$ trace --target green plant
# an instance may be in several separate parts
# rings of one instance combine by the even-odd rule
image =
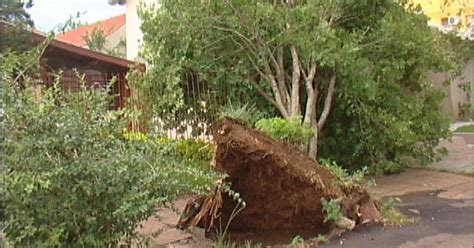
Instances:
[[[400,210],[396,207],[401,203],[401,199],[397,197],[392,197],[387,200],[382,206],[380,211],[383,217],[384,221],[385,224],[395,226],[402,226],[402,225],[414,223],[416,220],[413,218],[409,218],[400,212]]]
[[[324,222],[324,223],[329,222],[334,222],[339,220],[342,216],[341,208],[340,203],[340,199],[332,199],[328,200],[324,198],[321,198],[321,202],[323,207],[323,211],[325,215]]]
[[[420,14],[420,10],[404,1],[381,0],[357,1],[238,1],[231,4],[224,0],[218,0],[209,5],[199,1],[184,2],[169,0],[162,0],[158,9],[142,9],[140,16],[143,21],[144,43],[143,56],[152,64],[149,85],[158,96],[152,99],[157,104],[168,103],[179,104],[186,86],[187,75],[192,74],[192,79],[208,86],[215,95],[225,92],[239,104],[254,103],[258,108],[271,106],[278,116],[289,120],[301,115],[304,123],[308,123],[313,132],[309,145],[308,154],[315,159],[319,156],[333,159],[348,169],[358,169],[361,164],[373,167],[387,166],[378,171],[391,170],[391,166],[402,166],[407,162],[402,159],[410,155],[427,163],[437,157],[436,148],[440,138],[449,137],[449,123],[439,111],[443,96],[442,90],[433,87],[428,78],[427,71],[443,71],[451,73],[454,69],[458,54],[471,59],[472,49],[462,49],[466,53],[456,53],[449,49],[445,37],[428,28],[426,15]],[[167,100],[168,95],[172,97],[172,101]]]
[[[455,132],[474,132],[474,125],[466,125],[468,126],[463,126],[456,129]]]
[[[293,238],[291,241],[290,246],[293,247],[298,247],[303,244],[304,244],[305,241],[304,238],[299,235],[298,235],[294,237]]]
[[[232,189],[230,184],[224,184],[221,186],[224,193],[226,193],[237,203],[234,208],[224,228],[222,228],[222,222],[221,225],[217,231],[216,236],[217,236],[216,243],[215,247],[237,247],[236,244],[231,242],[228,233],[228,229],[231,223],[234,219],[241,211],[245,209],[246,205],[246,203],[240,196],[240,194]]]
[[[243,248],[261,248],[262,246],[261,244],[257,243],[258,244],[253,244],[252,241],[246,240],[244,243]]]
[[[330,242],[330,241],[325,235],[319,234],[318,235],[316,238],[316,240],[319,244],[320,243],[326,244]]]
[[[229,102],[229,103],[220,108],[219,114],[219,118],[222,119],[226,117],[243,121],[247,123],[252,126],[260,119],[262,115],[258,110],[255,105],[246,103],[244,104],[235,104],[231,102]]]
[[[313,134],[313,130],[308,126],[302,123],[300,118],[290,120],[277,117],[273,118],[267,119],[260,119],[255,125],[257,129],[278,140],[284,141],[284,142],[303,145],[307,143]]]
[[[345,169],[337,164],[336,162],[329,159],[320,159],[320,164],[329,168],[331,172],[335,175],[338,180],[338,183],[341,183],[347,186],[350,186],[354,184],[361,184],[364,180],[365,177],[368,173],[368,168],[366,167],[362,167],[362,168],[355,171],[351,174],[347,169]]]
[[[128,131],[127,129],[124,129],[123,136],[126,140],[131,141],[146,141],[147,139],[147,135],[145,133],[139,132]]]
[[[209,163],[212,158],[213,152],[214,149],[210,143],[201,140],[193,139],[188,139],[182,140],[177,141],[176,146],[176,151],[178,155],[184,159],[195,161],[201,161]]]
[[[110,110],[110,88],[90,92],[81,79],[82,90],[74,93],[67,93],[62,90],[62,80],[58,74],[52,87],[43,89],[42,99],[36,98],[34,87],[39,81],[39,59],[42,49],[21,54],[9,53],[4,56],[1,65],[1,79],[4,84],[5,137],[4,148],[4,182],[5,218],[3,232],[10,243],[19,247],[102,247],[115,246],[119,241],[130,242],[137,237],[135,231],[140,222],[152,215],[157,207],[183,193],[200,193],[208,191],[218,175],[190,166],[175,158],[164,156],[160,146],[153,142],[127,142],[123,136],[123,131],[128,125],[128,118],[136,113],[126,109]]]
[[[168,157],[173,160],[181,164],[185,164],[186,166],[195,168],[204,171],[208,173],[213,173],[211,166],[211,160],[214,152],[214,148],[211,143],[200,140],[194,139],[189,139],[183,140],[166,138],[160,137],[161,138],[150,139],[149,142],[153,143],[164,157]]]
[[[120,40],[115,47],[109,48],[107,46],[107,33],[111,33],[115,27],[112,27],[108,30],[104,30],[96,27],[90,31],[86,31],[85,35],[81,38],[86,42],[87,47],[91,50],[99,52],[105,53],[112,56],[124,58],[125,54],[119,50],[124,49],[126,45],[124,40]],[[75,24],[76,27],[81,24]]]

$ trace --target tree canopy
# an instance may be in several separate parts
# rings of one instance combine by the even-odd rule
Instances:
[[[19,0],[2,0],[0,4],[0,20],[10,23],[16,24],[20,23],[22,24],[26,24],[31,27],[33,27],[34,23],[31,18],[29,14],[26,12],[26,8],[32,8],[33,4],[32,0],[25,1]]]
[[[34,28],[34,23],[30,16],[25,10],[33,6],[32,0],[27,1],[13,0],[2,0],[0,4],[0,20],[8,24],[2,24],[1,33],[0,52],[3,53],[8,49],[11,49],[19,51],[24,50],[30,47],[31,43],[29,39],[31,35],[27,32],[25,32],[25,28]]]
[[[159,93],[161,104],[168,92],[173,100],[167,101],[168,109],[180,102],[180,84],[186,80],[185,74],[192,73],[195,79],[212,85],[219,92],[223,86],[259,93],[257,97],[238,100],[252,103],[256,99],[263,99],[277,110],[282,117],[290,119],[301,117],[303,122],[311,126],[314,132],[308,150],[309,155],[316,159],[319,147],[323,157],[330,157],[350,165],[360,166],[364,163],[378,164],[382,161],[397,161],[404,155],[412,155],[422,158],[432,158],[434,148],[439,138],[447,135],[447,125],[442,115],[437,110],[443,95],[427,79],[428,70],[447,71],[453,69],[452,54],[446,50],[443,41],[426,24],[427,19],[414,6],[389,0],[308,0],[304,1],[228,0],[203,1],[199,0],[180,1],[162,0],[159,8],[142,11],[144,42],[143,55],[151,65],[151,72],[156,80],[149,80],[148,91]]]

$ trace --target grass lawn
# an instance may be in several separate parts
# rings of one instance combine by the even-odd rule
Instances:
[[[456,129],[455,132],[474,132],[474,125],[466,125],[468,126],[463,126]]]

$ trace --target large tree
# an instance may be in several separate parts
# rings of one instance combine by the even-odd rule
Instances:
[[[9,24],[1,24],[1,28],[0,32],[1,36],[0,48],[0,52],[3,53],[8,49],[20,51],[31,47],[30,36],[29,32],[25,32],[25,28],[34,28],[34,23],[26,9],[33,6],[32,0],[27,1],[15,0],[2,0],[0,3],[0,20],[3,22]]]
[[[399,108],[403,108],[403,99],[417,97],[424,99],[425,92],[432,90],[426,80],[426,72],[430,69],[447,69],[449,65],[445,51],[441,49],[434,34],[426,25],[426,19],[411,6],[388,0],[289,0],[281,1],[259,0],[190,0],[186,1],[162,0],[159,8],[141,12],[145,44],[143,54],[152,65],[152,72],[157,78],[150,87],[163,96],[164,89],[173,89],[183,78],[183,74],[193,72],[195,79],[212,84],[217,88],[231,84],[245,86],[259,93],[261,97],[276,108],[282,117],[289,119],[299,118],[313,129],[314,134],[309,143],[308,154],[316,159],[318,151],[318,142],[336,102],[340,111],[357,112],[351,117],[360,119],[377,118],[377,104],[381,113],[386,112],[380,99],[385,97]],[[424,106],[422,100],[409,106],[420,109]],[[397,122],[397,113],[389,112],[384,118],[388,116]],[[418,141],[414,140],[409,144],[413,145]]]
[[[33,6],[32,0],[25,1],[19,0],[2,0],[0,3],[0,20],[14,24],[20,23],[25,24],[33,28],[34,24],[30,16],[26,11],[26,8],[29,8]]]

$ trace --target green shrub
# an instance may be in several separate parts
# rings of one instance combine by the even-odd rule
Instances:
[[[189,139],[183,140],[160,137],[161,138],[154,139],[154,141],[148,140],[155,145],[157,150],[160,150],[162,155],[165,157],[171,158],[181,164],[198,169],[205,171],[208,173],[213,173],[213,170],[211,168],[211,161],[214,151],[214,147],[209,143],[201,140],[193,139]]]
[[[332,161],[329,159],[320,159],[320,164],[326,167],[335,175],[338,180],[337,182],[346,186],[350,186],[355,184],[359,184],[363,183],[365,177],[368,173],[368,169],[367,167],[363,167],[351,173],[346,169],[339,165],[334,161]]]
[[[194,161],[199,161],[208,162],[212,159],[213,151],[211,144],[201,140],[191,139],[181,140],[176,143],[176,151],[179,156],[184,159]]]
[[[147,139],[147,135],[141,132],[137,132],[129,131],[126,129],[124,129],[123,136],[126,140],[131,141],[146,141]]]
[[[263,113],[256,108],[255,105],[247,104],[249,103],[241,104],[234,104],[230,102],[229,103],[220,108],[219,114],[219,118],[221,119],[226,118],[226,117],[243,121],[247,123],[252,126],[263,116]]]
[[[324,223],[329,222],[334,222],[339,220],[342,216],[341,208],[339,199],[332,199],[328,200],[324,198],[321,198],[321,202],[323,207],[323,211],[325,215],[324,222]]]
[[[466,125],[468,126],[463,126],[456,129],[455,132],[474,132],[474,125]]]
[[[313,136],[313,131],[310,127],[306,125],[301,123],[301,118],[290,120],[274,117],[276,118],[264,119],[260,119],[255,125],[257,129],[269,135],[274,138],[288,143],[299,144],[307,144],[309,138]]]
[[[20,247],[106,247],[115,245],[120,241],[129,241],[136,237],[135,231],[140,222],[152,215],[158,206],[182,193],[193,192],[199,193],[207,191],[214,181],[217,175],[183,163],[174,157],[166,157],[162,147],[153,142],[129,142],[124,139],[123,131],[128,125],[127,117],[134,114],[125,109],[117,111],[109,109],[111,99],[106,91],[89,91],[83,86],[82,92],[63,94],[60,77],[53,88],[44,89],[41,101],[35,100],[35,93],[31,86],[37,82],[34,71],[24,73],[21,83],[13,79],[25,65],[20,61],[32,61],[39,64],[37,59],[39,55],[26,54],[22,55],[6,54],[1,65],[1,75],[5,93],[4,102],[5,116],[4,169],[5,173],[4,182],[5,219],[3,232],[10,243]]]

